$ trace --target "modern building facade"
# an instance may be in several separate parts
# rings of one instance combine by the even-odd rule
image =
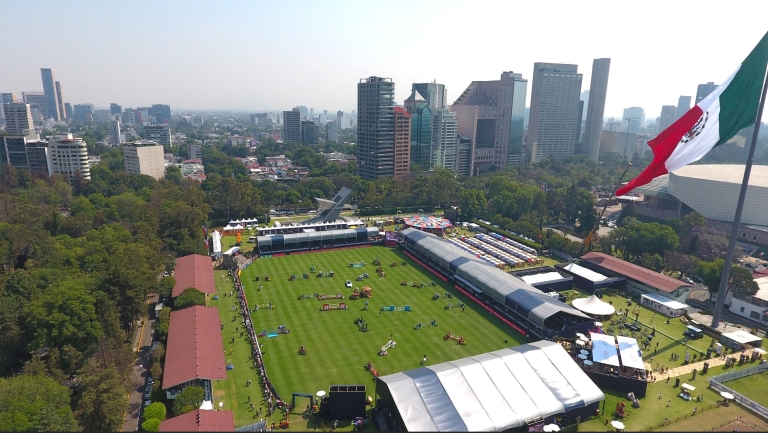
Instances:
[[[662,108],[658,126],[657,130],[657,134],[662,132],[670,126],[676,121],[676,117],[677,107],[672,105],[663,105]]]
[[[170,123],[171,117],[171,110],[169,105],[160,104],[152,105],[150,115],[154,117],[156,124],[165,124]]]
[[[123,141],[121,137],[121,125],[119,120],[111,120],[108,124],[108,140],[113,144],[118,145],[122,143]]]
[[[172,146],[172,138],[171,134],[170,125],[166,124],[161,125],[148,125],[144,127],[144,136],[145,140],[153,141],[156,142],[162,146]]]
[[[489,81],[473,81],[449,109],[457,114],[458,134],[468,137],[472,140],[471,174],[475,175],[481,172],[506,167],[508,160],[508,151],[510,143],[510,131],[515,85],[516,81],[522,79],[521,75],[510,71],[502,73],[499,80]]]
[[[95,110],[93,114],[93,118],[95,123],[105,123],[109,122],[112,118],[111,114],[110,114],[109,110]]]
[[[317,123],[313,121],[301,121],[301,143],[307,145],[314,145],[318,144],[319,138],[319,127]]]
[[[123,124],[130,125],[136,124],[136,118],[135,113],[133,109],[128,108],[123,111],[122,116],[122,120]]]
[[[600,58],[593,61],[590,89],[590,93],[583,140],[583,147],[586,151],[586,153],[592,161],[598,161],[600,149],[600,143],[607,92],[608,81],[610,68],[610,58]]]
[[[358,110],[357,137],[358,159],[358,173],[364,180],[373,180],[380,177],[395,176],[395,110],[394,95],[395,83],[389,78],[372,76],[360,80],[358,84]]]
[[[292,110],[283,112],[283,140],[297,143],[301,141],[301,113],[298,107],[297,107]]]
[[[122,108],[119,104],[115,103],[110,103],[110,111],[111,115],[118,115],[122,113],[123,112]]]
[[[695,103],[697,104],[707,96],[719,86],[711,82],[703,84],[699,84],[697,88],[696,99]]]
[[[326,123],[326,141],[339,141],[339,120],[334,120]]]
[[[156,179],[160,179],[164,177],[165,171],[164,154],[163,147],[156,142],[144,140],[140,141],[127,143],[122,146],[126,172],[130,175],[142,174],[150,176]]]
[[[62,84],[58,81],[55,82],[55,87],[57,99],[59,115],[60,115],[60,120],[65,120],[67,117],[66,113],[65,104],[63,97]]]
[[[16,103],[20,102],[20,101],[17,94],[13,93],[0,93],[0,102],[1,104],[10,103]]]
[[[38,92],[30,91],[28,92],[22,92],[24,102],[30,105],[32,116],[34,121],[42,121],[48,118],[48,114],[46,102],[46,96],[44,92]]]
[[[622,125],[628,133],[638,133],[645,124],[645,114],[643,108],[639,107],[631,107],[629,108],[625,108],[623,112]]]
[[[405,179],[408,175],[410,171],[410,156],[411,134],[411,114],[401,106],[393,107],[394,115],[394,173],[393,175],[395,179]]]
[[[45,98],[45,107],[46,111],[45,114],[48,119],[58,121],[62,119],[59,111],[59,106],[53,70],[49,68],[41,68],[42,81]]]
[[[404,105],[405,109],[411,114],[411,153],[410,157],[412,165],[416,165],[425,170],[432,167],[432,134],[431,112],[427,98],[422,92],[416,88],[418,84],[413,84],[411,95],[405,100]]]
[[[67,119],[72,119],[74,114],[73,108],[71,104],[70,103],[66,103],[64,104],[65,110],[65,114]]]
[[[74,184],[76,173],[79,172],[84,180],[90,181],[90,166],[88,162],[88,153],[86,143],[80,138],[74,137],[70,132],[69,134],[57,135],[53,138],[49,140],[49,152],[51,156],[52,174],[59,174],[69,179],[70,183]]]
[[[76,104],[74,107],[74,120],[82,122],[89,121],[93,121],[93,114],[95,110],[93,104]]]
[[[580,123],[578,116],[582,78],[582,74],[577,72],[579,66],[571,64],[561,64],[536,62],[534,66],[529,125],[527,137],[527,150],[531,156],[532,163],[544,158],[563,158],[573,155],[577,133]],[[590,102],[594,98],[592,89],[590,89]]]
[[[197,143],[189,143],[188,146],[188,158],[189,160],[198,159],[202,159],[202,145]]]
[[[458,134],[457,139],[458,150],[457,155],[457,166],[456,170],[459,175],[466,176],[471,176],[471,170],[472,148],[472,142],[471,138]]]
[[[526,111],[525,106],[527,95],[528,80],[522,78],[522,74],[513,74],[514,83],[513,88],[512,106],[510,117],[510,122],[509,143],[507,161],[507,166],[517,166],[524,165],[526,161],[524,146],[525,119]]]
[[[51,160],[48,147],[48,142],[40,139],[39,135],[32,133],[31,134],[14,136],[10,135],[1,137],[0,144],[0,162],[7,163],[16,169],[23,169],[28,171],[31,175],[43,177],[47,177],[51,175],[52,171]]]
[[[686,112],[690,110],[691,106],[691,96],[685,96],[681,95],[678,100],[678,103],[676,108],[675,119],[676,120],[682,117]]]
[[[431,117],[431,136],[432,144],[431,167],[440,167],[452,170],[457,170],[458,144],[458,123],[456,119],[456,113],[444,108],[435,110]]]
[[[5,128],[8,133],[12,135],[20,135],[25,134],[24,130],[34,130],[34,125],[31,112],[30,105],[23,103],[3,103],[2,107],[5,119]]]
[[[447,97],[447,92],[444,85],[434,82],[430,83],[412,83],[412,91],[416,91],[424,98],[427,105],[430,109],[434,110],[446,107]]]

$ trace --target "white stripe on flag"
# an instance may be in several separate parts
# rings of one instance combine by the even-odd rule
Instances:
[[[731,82],[738,71],[738,69],[727,78],[727,80],[696,105],[703,111],[702,117],[694,128],[696,132],[692,138],[684,136],[675,148],[671,155],[665,162],[665,166],[668,172],[672,172],[704,157],[717,143],[720,139],[719,129],[720,113],[720,104],[719,97]]]

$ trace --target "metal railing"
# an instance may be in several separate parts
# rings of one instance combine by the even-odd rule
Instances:
[[[712,377],[708,379],[711,388],[719,392],[727,392],[734,395],[734,401],[742,405],[761,417],[768,420],[768,409],[762,405],[724,385],[725,382],[755,374],[759,374],[768,371],[768,364],[762,364],[757,366],[747,368],[728,372]]]

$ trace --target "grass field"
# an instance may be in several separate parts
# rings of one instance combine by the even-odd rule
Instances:
[[[270,379],[283,398],[289,401],[293,392],[313,394],[334,384],[366,384],[369,396],[374,394],[373,376],[363,368],[370,360],[381,375],[418,368],[425,353],[429,365],[522,344],[524,337],[416,263],[397,251],[382,247],[367,247],[260,259],[253,262],[241,275],[249,305],[273,303],[276,307],[273,311],[262,308],[252,314],[255,331],[272,330],[283,324],[291,331],[273,338],[261,338],[264,361]],[[235,410],[236,425],[241,426],[255,421],[247,403],[249,392],[257,393],[257,387],[245,388],[245,380],[249,378],[256,382],[247,351],[247,339],[241,339],[234,329],[239,320],[232,322],[235,313],[228,311],[235,299],[227,297],[209,303],[219,308],[225,328],[223,333],[225,348],[233,347],[236,351],[227,358],[235,365],[229,379],[216,385],[216,390],[233,396],[220,396],[227,406]],[[348,300],[353,289],[346,288],[344,282],[349,279],[355,287],[369,286],[373,289],[368,311],[363,311],[365,300]],[[346,299],[321,301],[314,299],[296,300],[300,294],[343,294]],[[453,303],[465,301],[466,309],[443,309],[449,300],[443,298],[446,291],[454,294]],[[350,308],[345,311],[320,311],[322,304],[345,302]],[[397,343],[387,356],[377,356],[379,349],[390,340],[390,334]],[[410,305],[414,311],[379,312],[381,306],[399,306]],[[444,342],[443,337],[448,332],[463,336],[467,344],[462,346],[452,340]],[[318,271],[335,271],[335,277],[316,278],[310,271],[312,263]],[[369,332],[360,332],[354,322],[356,317],[363,317],[369,325]],[[378,257],[387,276],[378,277],[372,262]],[[399,285],[402,280],[426,283],[423,289]],[[231,282],[223,283],[217,271],[217,285],[222,287],[220,293],[231,288]],[[310,279],[287,280],[291,274],[311,274]],[[437,326],[413,330],[416,324],[428,325],[432,320],[437,320]],[[366,261],[366,267],[349,268],[348,263]],[[372,276],[358,283],[356,276],[365,272]],[[305,345],[307,355],[297,355],[300,345]],[[304,399],[296,402],[300,410],[308,402]],[[442,295],[440,300],[430,300],[435,293]],[[271,282],[264,282],[264,276],[270,276]],[[389,267],[392,262],[398,263],[398,267]],[[261,277],[259,282],[254,281],[255,276]],[[407,266],[399,265],[405,259]]]
[[[728,387],[762,405],[768,407],[768,372],[764,372],[733,380],[723,383]]]

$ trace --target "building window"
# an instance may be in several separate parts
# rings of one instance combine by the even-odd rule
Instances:
[[[750,318],[755,320],[759,320],[760,318],[760,314],[757,312],[754,311],[750,312]]]
[[[741,236],[742,238],[746,238],[746,232],[742,232]]]
[[[745,311],[745,307],[743,306],[741,307],[740,308],[740,312],[744,312]]]

